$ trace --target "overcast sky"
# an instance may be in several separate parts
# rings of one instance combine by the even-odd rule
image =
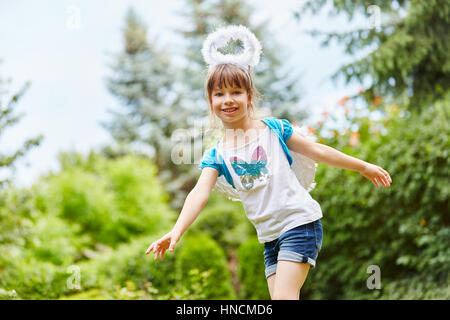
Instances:
[[[32,150],[18,163],[14,181],[20,186],[29,186],[41,174],[58,169],[57,154],[61,151],[75,150],[83,153],[111,141],[108,133],[98,124],[108,118],[107,109],[118,109],[118,102],[106,89],[105,78],[109,73],[108,63],[110,54],[121,49],[125,12],[132,5],[149,28],[149,37],[157,36],[162,46],[177,48],[176,43],[182,41],[172,30],[183,25],[183,20],[174,12],[183,5],[183,0],[151,1],[128,1],[48,0],[32,1],[18,0],[12,1],[0,0],[0,77],[12,79],[9,94],[16,92],[28,80],[32,85],[16,107],[16,113],[24,114],[22,120],[0,137],[0,152],[5,153],[17,149],[25,139],[43,134],[44,139],[40,146]],[[290,53],[290,58],[286,63],[287,67],[301,70],[302,106],[308,107],[311,115],[310,125],[318,120],[323,110],[331,111],[338,99],[357,90],[357,86],[333,85],[329,76],[341,65],[352,59],[344,54],[341,47],[334,46],[327,48],[320,47],[320,41],[302,33],[305,29],[342,30],[350,27],[345,17],[331,19],[326,15],[310,17],[298,24],[292,17],[293,10],[299,7],[302,1],[286,0],[251,0],[254,9],[253,20],[257,22],[268,19],[271,32],[278,38],[283,50]],[[364,20],[358,20],[353,25],[364,23]]]

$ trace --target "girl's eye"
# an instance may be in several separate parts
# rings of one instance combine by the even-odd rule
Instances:
[[[219,92],[214,95],[216,96],[222,96],[223,94]],[[232,93],[236,94],[241,94],[241,92],[239,91],[236,91]]]

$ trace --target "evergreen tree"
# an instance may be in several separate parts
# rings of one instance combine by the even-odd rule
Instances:
[[[363,84],[366,79],[371,80],[371,85],[364,91],[364,96],[369,102],[381,96],[388,97],[405,97],[411,109],[416,110],[421,109],[432,102],[441,99],[450,86],[450,38],[447,33],[450,26],[450,2],[443,0],[430,1],[410,0],[378,0],[373,3],[356,0],[333,0],[330,15],[345,13],[351,21],[359,14],[366,15],[368,23],[367,27],[342,33],[313,31],[312,35],[321,35],[325,37],[323,44],[327,45],[332,39],[344,44],[347,53],[352,54],[375,47],[370,53],[358,60],[343,66],[334,74],[335,78],[341,75],[349,82],[353,79]],[[327,1],[323,0],[308,0],[295,15],[300,19],[304,13],[309,11],[314,14],[324,7]],[[379,14],[379,26],[371,20],[375,18]]]
[[[14,115],[14,108],[30,86],[29,81],[16,93],[9,97],[7,86],[12,80],[5,80],[0,77],[0,136],[5,133],[7,128],[19,122],[21,115]],[[40,135],[34,138],[27,139],[19,149],[9,154],[6,153],[0,149],[0,169],[7,170],[14,169],[14,166],[17,160],[22,157],[32,148],[39,145],[44,136]],[[4,188],[10,182],[10,178],[6,177],[0,178],[0,188]]]
[[[109,122],[103,124],[119,145],[123,146],[126,152],[131,150],[136,151],[142,148],[150,147],[153,151],[153,159],[159,170],[159,177],[166,183],[187,177],[182,171],[188,171],[187,167],[175,165],[171,158],[171,151],[174,144],[171,140],[172,133],[178,128],[184,128],[191,112],[183,107],[180,102],[181,96],[177,88],[177,72],[173,67],[168,56],[167,50],[157,48],[155,44],[157,40],[151,41],[147,40],[147,28],[133,9],[129,9],[126,16],[126,26],[124,30],[124,49],[114,57],[114,61],[112,65],[113,75],[108,78],[108,90],[119,99],[125,110],[120,112],[112,111],[113,119]],[[177,200],[176,202],[178,206],[182,195],[177,193],[177,187],[171,187],[173,184],[165,184],[168,190]],[[105,149],[104,153],[111,154],[118,152]]]
[[[192,93],[191,105],[206,105],[204,89],[204,82],[207,74],[207,70],[201,54],[201,49],[206,36],[217,28],[233,24],[241,24],[249,28],[256,36],[262,44],[263,52],[259,65],[253,70],[255,75],[255,84],[258,90],[263,96],[259,107],[271,109],[273,115],[297,121],[306,117],[305,113],[297,107],[300,97],[298,91],[299,76],[291,70],[296,69],[290,67],[288,71],[283,72],[286,66],[281,62],[287,57],[282,51],[282,47],[271,34],[267,27],[268,21],[255,25],[251,24],[251,17],[254,9],[243,1],[233,0],[215,0],[211,1],[195,0],[186,0],[186,5],[180,14],[186,19],[186,29],[177,30],[189,41],[185,53],[185,57],[188,62],[184,75],[184,83],[189,86]],[[232,42],[224,48],[220,49],[223,53],[238,52],[243,49],[242,42]],[[205,115],[205,110],[201,109],[200,114]]]
[[[154,45],[155,41],[151,42],[147,41],[147,28],[137,15],[133,9],[129,9],[126,16],[126,26],[124,32],[124,50],[115,56],[115,60],[112,65],[113,75],[108,78],[108,88],[111,93],[118,98],[125,109],[125,112],[110,111],[113,115],[112,121],[103,124],[110,132],[115,140],[120,143],[138,146],[143,144],[151,146],[154,150],[155,160],[160,170],[165,169],[167,160],[163,153],[173,131],[181,124],[185,123],[186,113],[178,107],[180,96],[174,91],[174,72],[166,51],[158,48]]]

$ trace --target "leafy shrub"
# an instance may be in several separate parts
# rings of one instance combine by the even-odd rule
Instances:
[[[396,280],[389,282],[383,290],[382,299],[396,300],[401,299],[416,300],[420,299],[433,300],[450,300],[450,275],[438,282],[431,277],[426,275],[419,277],[412,277],[404,279]]]
[[[204,299],[233,299],[235,294],[231,284],[231,276],[227,268],[227,263],[225,253],[218,243],[208,236],[204,234],[191,234],[185,234],[184,242],[180,248],[176,258],[176,271],[178,284],[183,285],[190,290],[196,292],[202,290]],[[204,271],[211,273],[205,277],[207,281],[203,281],[202,288],[194,288],[199,284],[192,280],[192,270],[196,269],[201,275]]]
[[[440,293],[442,281],[448,279],[450,267],[450,224],[448,202],[450,192],[448,167],[450,161],[448,156],[450,129],[447,122],[450,111],[450,95],[443,101],[437,102],[431,107],[419,113],[406,114],[402,117],[393,116],[383,121],[389,130],[386,135],[372,134],[369,130],[369,119],[360,119],[361,144],[353,148],[348,146],[348,136],[340,137],[333,146],[343,152],[385,168],[391,175],[393,182],[390,188],[377,188],[364,177],[354,172],[320,165],[317,176],[318,186],[311,195],[321,204],[324,215],[323,223],[324,233],[323,247],[319,255],[317,267],[305,284],[304,297],[322,299],[360,299],[383,298],[386,290],[388,297],[393,297],[393,288],[400,293],[404,291],[405,297],[400,294],[395,298],[424,297],[410,293],[408,286],[425,282],[430,294],[434,288]],[[371,265],[379,265],[381,273],[382,290],[369,290],[365,284],[369,276],[366,269]]]
[[[61,296],[80,292],[67,284],[71,277],[70,266],[79,266],[81,271],[81,290],[92,288],[111,293],[127,281],[132,281],[142,287],[146,281],[155,281],[155,287],[163,294],[173,286],[174,277],[163,276],[164,268],[152,271],[149,257],[145,255],[145,251],[155,236],[172,224],[174,216],[166,204],[166,197],[155,176],[154,166],[142,159],[132,156],[112,160],[104,159],[92,153],[86,158],[76,154],[68,155],[64,158],[61,171],[43,178],[29,190],[16,190],[11,187],[0,192],[0,298],[8,299],[13,291],[18,299],[55,299]],[[98,242],[108,243],[114,249],[130,239],[136,239],[116,250],[112,250]],[[173,262],[169,256],[164,265],[174,274]],[[150,235],[143,239],[139,236]]]
[[[11,187],[0,192],[0,229],[1,233],[0,240],[0,288],[3,293],[0,298],[9,299],[13,296],[9,294],[14,291],[14,297],[18,299],[53,299],[65,290],[65,282],[68,276],[63,265],[73,262],[73,255],[78,252],[83,242],[81,238],[75,236],[73,232],[75,227],[58,218],[43,215],[33,207],[33,194],[28,190],[18,190]]]
[[[252,237],[239,247],[238,258],[239,262],[238,269],[238,274],[241,286],[240,296],[242,299],[259,300],[266,300],[270,299],[270,294],[268,288],[267,281],[265,277],[264,252],[264,247],[258,240],[256,237]]]
[[[255,235],[256,233],[255,229],[246,216],[241,203],[232,201],[227,199],[221,195],[212,192],[207,204],[202,211],[197,219],[188,231],[196,232],[200,231],[210,236],[221,245],[222,248],[226,251],[230,248],[236,248],[250,237]]]
[[[62,156],[62,171],[44,178],[34,187],[39,195],[36,200],[36,206],[44,212],[60,216],[82,226],[81,232],[90,234],[96,241],[111,245],[126,241],[137,235],[150,234],[156,232],[161,228],[168,228],[174,217],[167,204],[167,198],[156,178],[156,168],[147,160],[131,155],[111,160],[105,159],[92,152],[85,160],[75,154]]]
[[[233,293],[223,251],[212,239],[204,235],[190,235],[188,240],[181,239],[174,252],[166,252],[164,260],[154,261],[153,254],[145,255],[145,251],[151,242],[160,237],[142,237],[134,240],[127,244],[120,245],[116,249],[101,253],[90,261],[81,262],[77,264],[81,271],[81,292],[75,291],[70,295],[65,295],[62,299],[222,299],[233,298]],[[191,257],[201,258],[203,263],[195,262]]]
[[[95,257],[91,260],[78,264],[81,270],[81,286],[83,291],[88,289],[97,288],[102,288],[110,292],[116,291],[117,286],[123,286],[128,281],[132,282],[140,289],[144,289],[149,286],[155,289],[157,294],[165,294],[173,289],[176,283],[175,276],[175,257],[172,253],[166,254],[163,261],[154,261],[152,254],[146,255],[145,252],[149,245],[159,237],[151,236],[145,236],[143,237],[137,237],[128,243],[120,245],[115,249],[104,252]]]
[[[3,251],[0,257],[0,265],[2,269],[0,280],[0,288],[11,293],[13,289],[17,295],[17,299],[54,299],[64,292],[68,289],[66,284],[69,276],[64,268],[50,263],[37,260],[33,257],[22,254],[17,250]],[[2,297],[8,299],[8,297]]]
[[[32,194],[27,190],[17,190],[10,186],[8,189],[0,190],[0,246],[26,246],[30,241],[30,236],[32,232],[33,223],[36,217],[39,216],[39,212],[33,207],[32,200]]]

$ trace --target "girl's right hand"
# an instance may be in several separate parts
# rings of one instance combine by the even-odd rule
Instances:
[[[176,235],[173,231],[171,231],[165,235],[160,239],[152,243],[148,249],[147,248],[146,254],[148,254],[153,251],[155,254],[155,261],[157,260],[159,255],[161,255],[161,260],[163,260],[165,251],[168,249],[172,252],[174,248],[180,237],[180,236]]]

